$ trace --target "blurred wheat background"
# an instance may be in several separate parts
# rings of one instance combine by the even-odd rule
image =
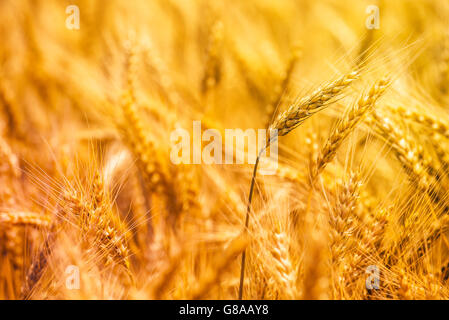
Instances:
[[[238,299],[242,252],[247,252],[242,294],[244,299],[448,299],[449,267],[448,235],[449,227],[449,3],[445,1],[235,0],[104,0],[0,0],[0,299]],[[201,121],[203,130],[233,128],[279,128],[279,165],[276,175],[257,175],[247,229],[244,225],[253,165],[174,165],[170,160],[170,133],[177,128],[191,129],[193,121]],[[66,6],[77,5],[80,11],[80,30],[66,28]],[[380,13],[380,29],[367,29],[367,5],[377,5]],[[378,288],[366,288],[372,267],[379,271]]]

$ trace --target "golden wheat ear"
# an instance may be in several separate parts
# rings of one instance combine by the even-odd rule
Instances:
[[[369,92],[361,98],[358,101],[343,120],[339,123],[330,136],[318,157],[313,172],[312,170],[311,182],[315,181],[317,177],[327,164],[332,161],[338,149],[344,141],[355,128],[359,122],[361,122],[366,115],[374,108],[377,101],[382,95],[386,89],[389,83],[389,82],[386,78],[380,80],[372,86]]]
[[[350,86],[350,84],[358,78],[359,74],[356,70],[316,90],[309,96],[290,106],[287,110],[280,114],[270,126],[269,129],[278,131],[278,136],[283,136],[287,134],[303,123],[307,119],[327,106],[340,97],[343,92],[343,90]]]

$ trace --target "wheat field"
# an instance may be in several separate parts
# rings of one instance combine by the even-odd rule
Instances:
[[[0,0],[0,294],[2,299],[449,299],[449,2],[440,0],[347,0],[185,0]],[[259,173],[253,163],[217,164],[171,162],[171,132],[182,127],[191,133],[194,122],[200,120],[202,133],[211,128],[224,136],[225,129],[274,129],[278,146],[277,171],[269,176]],[[248,145],[240,156],[250,152]]]

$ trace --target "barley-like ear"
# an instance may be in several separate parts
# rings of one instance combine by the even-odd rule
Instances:
[[[329,224],[331,228],[331,252],[336,263],[340,258],[340,257],[348,248],[341,244],[351,238],[351,236],[355,231],[355,227],[358,221],[355,211],[359,196],[360,182],[357,174],[352,173],[347,181],[343,183],[339,183],[339,187],[336,191],[335,202],[333,210],[330,213]]]
[[[362,120],[365,115],[373,109],[377,101],[384,92],[388,85],[388,80],[382,79],[373,86],[371,87],[370,91],[359,100],[350,111],[346,117],[338,124],[327,141],[323,149],[317,158],[314,170],[312,173],[312,180],[313,182],[316,178],[329,162],[331,162],[341,144],[354,129],[358,123]]]
[[[354,257],[349,257],[357,250],[358,242],[356,238],[357,227],[359,222],[356,211],[356,207],[359,199],[359,194],[361,183],[359,179],[359,174],[355,173],[351,173],[347,181],[343,181],[338,183],[335,196],[334,207],[330,209],[329,215],[330,237],[330,244],[331,264],[335,274],[333,277],[336,288],[334,294],[334,298],[345,298],[344,292],[350,291],[349,285],[353,276],[352,266],[348,262]]]
[[[0,85],[0,110],[6,117],[9,137],[16,135],[15,136],[23,134],[23,125],[24,117],[20,108],[14,100],[5,84],[1,78]]]
[[[224,26],[222,20],[217,20],[212,26],[208,41],[208,45],[206,55],[206,60],[204,73],[202,79],[201,86],[202,94],[205,95],[211,90],[218,85],[221,79],[222,67],[222,57],[221,57],[223,49]]]
[[[273,236],[272,242],[272,246],[270,249],[273,259],[275,270],[275,276],[277,280],[282,286],[283,290],[285,290],[285,295],[288,299],[292,299],[296,298],[296,282],[295,271],[289,254],[288,237],[284,232],[280,231],[276,231]]]
[[[2,164],[4,164],[1,169],[0,173],[3,174],[7,171],[8,173],[11,177],[18,177],[20,176],[20,172],[18,168],[18,159],[5,139],[1,136],[0,137],[0,160]],[[4,186],[4,188],[9,188],[8,186]]]
[[[126,273],[132,281],[133,277],[130,268],[128,240],[128,231],[126,226],[118,217],[111,206],[111,200],[109,195],[106,191],[103,178],[97,171],[93,178],[89,196],[83,196],[79,193],[68,193],[64,196],[64,200],[67,205],[68,212],[74,219],[79,228],[82,241],[82,248],[91,247],[96,249],[102,261],[106,265],[113,263],[123,266]]]
[[[144,124],[140,117],[135,95],[136,71],[138,64],[135,47],[131,46],[127,52],[126,67],[126,71],[127,89],[123,94],[121,102],[127,129],[127,141],[130,145],[132,150],[137,157],[141,168],[145,174],[150,193],[161,190],[168,181],[159,160],[157,151],[153,141],[148,136],[144,128]]]
[[[344,89],[346,89],[352,82],[358,78],[358,72],[354,71],[338,79],[323,87],[316,90],[309,96],[290,106],[289,109],[280,114],[270,126],[269,129],[274,130],[278,130],[278,136],[283,136],[287,134],[303,123],[307,119],[327,106],[340,97]]]
[[[447,151],[447,141],[442,141],[444,140],[441,136],[436,133],[433,133],[429,138],[435,153],[440,163],[440,167],[439,171],[443,173],[443,175],[447,175],[449,171],[449,154]]]
[[[426,173],[426,164],[422,161],[425,157],[419,149],[413,147],[409,140],[402,131],[402,130],[395,125],[389,118],[382,116],[378,112],[374,111],[369,119],[369,123],[374,125],[373,129],[390,144],[398,159],[413,182],[415,182],[417,187],[421,190],[428,191],[430,187],[430,183],[428,175]]]
[[[16,211],[12,212],[0,212],[0,225],[5,224],[3,225],[9,226],[16,225],[29,226],[38,227],[38,228],[42,227],[46,227],[50,225],[51,219],[47,215],[39,214],[31,212],[25,212],[23,211],[19,212]]]
[[[33,260],[31,265],[28,270],[25,281],[21,289],[21,297],[24,299],[28,298],[32,292],[33,289],[38,282],[41,278],[47,266],[48,259],[50,255],[56,240],[56,226],[57,225],[53,224],[50,231],[47,235],[43,244],[43,245],[38,254]]]
[[[408,119],[416,123],[422,125],[426,129],[430,130],[434,133],[437,133],[449,139],[449,124],[441,118],[439,119],[435,117],[428,113],[418,112],[414,110],[407,108],[407,109],[402,106],[389,106],[388,109],[399,116],[403,118]]]
[[[92,185],[92,190],[93,194],[89,208],[85,208],[89,215],[87,222],[87,228],[91,233],[92,238],[105,255],[107,262],[115,262],[120,265],[124,266],[127,273],[133,279],[130,268],[129,255],[129,250],[126,237],[127,231],[126,227],[117,217],[110,207],[110,199],[105,193],[103,178],[96,172]]]

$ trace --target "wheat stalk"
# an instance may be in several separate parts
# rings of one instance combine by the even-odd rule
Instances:
[[[261,149],[257,157],[253,170],[247,206],[245,221],[245,233],[249,225],[249,216],[258,165],[263,151],[268,148],[271,142],[279,136],[286,135],[297,127],[308,118],[328,105],[341,94],[343,90],[349,86],[353,81],[357,79],[358,73],[353,72],[321,88],[317,89],[314,93],[297,104],[292,105],[289,109],[278,116],[274,123],[270,125],[269,129],[270,135],[267,145]],[[246,252],[245,250],[242,255],[239,291],[239,300],[243,299],[243,292]]]

